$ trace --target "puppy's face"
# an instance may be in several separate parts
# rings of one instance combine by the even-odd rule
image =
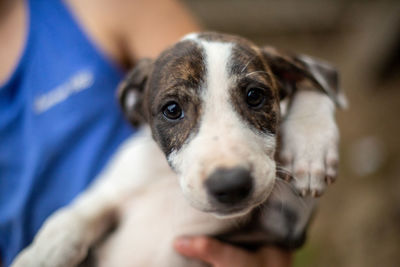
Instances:
[[[179,176],[182,191],[191,204],[198,209],[221,216],[234,216],[244,214],[267,199],[275,181],[275,155],[277,127],[279,119],[279,99],[282,94],[281,83],[271,69],[268,58],[262,50],[246,40],[236,37],[212,33],[188,35],[175,45],[161,54],[155,61],[147,60],[141,62],[131,75],[131,81],[127,81],[120,91],[120,98],[129,119],[134,123],[145,121],[150,125],[154,139],[163,151],[171,167]]]

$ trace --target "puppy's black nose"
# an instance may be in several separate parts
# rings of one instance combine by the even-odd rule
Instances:
[[[234,168],[230,169],[220,168],[213,172],[206,181],[205,184],[209,194],[213,199],[222,204],[229,205],[237,204],[246,198],[250,194],[252,187],[252,183],[253,183],[251,175],[249,171],[243,168]]]

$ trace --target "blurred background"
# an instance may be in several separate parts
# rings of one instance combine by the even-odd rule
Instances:
[[[341,162],[339,179],[322,198],[317,215],[313,221],[306,246],[296,254],[295,267],[331,266],[352,267],[400,266],[400,1],[356,1],[334,0],[277,0],[273,1],[257,0],[184,0],[187,5],[207,29],[242,35],[261,45],[266,44],[328,60],[337,66],[341,75],[341,85],[348,98],[350,105],[348,110],[338,111],[337,117],[341,135]]]

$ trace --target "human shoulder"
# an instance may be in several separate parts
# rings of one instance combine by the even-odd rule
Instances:
[[[186,33],[199,30],[200,28],[189,10],[179,0],[68,0],[68,2],[83,21],[102,37],[104,43],[117,50],[114,53],[122,60],[133,62],[142,57],[154,57],[167,46],[173,43]]]
[[[117,15],[118,11],[116,7],[118,6],[117,3],[122,2],[121,0],[64,0],[64,2],[78,22],[81,28],[100,49],[110,58],[121,65],[125,62],[124,56],[119,47],[118,41],[115,36],[114,29],[116,26],[119,19]]]

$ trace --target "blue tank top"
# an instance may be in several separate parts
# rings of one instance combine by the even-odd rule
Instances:
[[[46,218],[57,209],[67,204],[92,181],[101,170],[120,143],[133,132],[123,118],[115,98],[115,90],[123,74],[122,70],[107,59],[88,38],[67,8],[60,0],[30,0],[27,4],[29,19],[27,39],[23,53],[17,66],[12,75],[6,83],[0,86],[0,252],[3,263],[7,267],[19,251],[31,242],[34,236]]]

